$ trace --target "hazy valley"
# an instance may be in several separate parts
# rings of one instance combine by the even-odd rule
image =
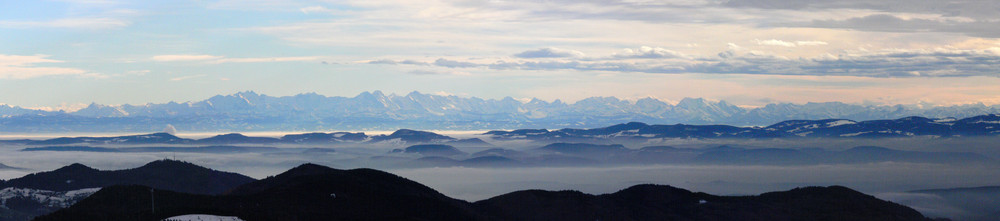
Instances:
[[[862,121],[839,120],[787,121],[764,127],[744,127],[720,125],[658,125],[630,123],[598,128],[545,130],[526,129],[450,134],[406,129],[382,133],[343,132],[292,133],[279,136],[248,136],[236,133],[194,138],[186,138],[164,133],[116,136],[66,137],[38,139],[8,139],[3,142],[0,161],[9,167],[0,171],[4,179],[12,179],[39,171],[54,170],[77,162],[103,170],[133,168],[158,159],[178,159],[224,171],[231,171],[262,179],[304,163],[314,163],[339,168],[372,168],[384,170],[424,184],[448,196],[470,201],[477,201],[515,191],[529,189],[563,190],[572,189],[594,194],[610,193],[638,184],[661,184],[719,195],[751,195],[800,187],[839,185],[911,206],[931,217],[956,217],[977,221],[977,214],[987,210],[949,200],[927,201],[908,191],[964,187],[990,186],[1000,183],[1000,169],[997,132],[998,115],[984,115],[961,119],[932,119],[911,117],[892,120]],[[97,183],[89,185],[38,189],[56,192],[110,185]],[[85,166],[81,171],[97,171]],[[57,180],[52,183],[70,185]]]

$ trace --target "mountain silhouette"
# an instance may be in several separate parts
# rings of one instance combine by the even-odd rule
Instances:
[[[117,185],[137,185],[152,186],[165,191],[172,191],[196,194],[214,195],[223,193],[238,186],[255,180],[241,174],[217,171],[181,161],[167,160],[157,160],[137,168],[121,170],[107,171],[98,170],[79,163],[75,163],[52,171],[35,173],[6,181],[0,181],[0,195],[4,200],[0,209],[0,221],[14,221],[29,220],[34,217],[46,214],[71,205],[81,199],[85,198],[98,189],[105,187]]]
[[[154,192],[157,206],[153,214],[149,187],[135,185],[108,187],[66,209],[41,217],[35,220],[156,220],[183,214],[199,213],[235,215],[247,220],[470,220],[485,219],[474,211],[469,203],[447,197],[430,188],[398,176],[384,172],[370,169],[339,170],[313,164],[304,164],[278,175],[244,185],[223,196],[198,195],[158,190]]]
[[[483,133],[495,139],[506,140],[514,140],[523,139],[547,142],[592,142],[638,141],[668,138],[841,138],[885,138],[926,136],[938,137],[994,136],[1000,133],[1000,115],[991,114],[961,119],[932,119],[920,117],[908,117],[892,120],[855,121],[840,119],[806,120],[793,120],[780,122],[766,127],[743,127],[727,125],[651,125],[635,122],[598,128],[584,129],[567,128],[556,130],[535,129],[503,130],[496,130]]]
[[[490,215],[505,220],[930,220],[911,208],[889,202],[840,186],[798,188],[787,191],[766,193],[756,196],[743,196],[739,197],[721,196],[693,192],[668,186],[646,184],[633,186],[615,193],[598,195],[592,195],[574,191],[553,191],[533,190],[519,191],[495,197],[475,203],[476,207]]]
[[[238,186],[254,181],[254,179],[240,174],[213,170],[187,162],[171,160],[157,160],[137,168],[121,170],[105,171],[99,170],[77,163],[66,166],[52,171],[35,173],[3,182],[0,189],[10,187],[57,191],[63,191],[131,184],[149,186],[160,189],[197,194],[220,194]]]
[[[35,220],[156,220],[183,214],[209,214],[239,217],[246,220],[930,220],[913,209],[883,200],[840,186],[796,188],[788,191],[772,192],[754,196],[717,196],[704,193],[696,193],[668,186],[646,184],[633,186],[611,194],[592,195],[574,191],[557,191],[527,190],[514,192],[473,203],[453,199],[419,183],[385,172],[369,169],[339,170],[313,164],[303,164],[278,175],[243,185],[224,195],[210,196],[151,189],[145,186],[131,185],[107,187],[68,208],[40,217]]]

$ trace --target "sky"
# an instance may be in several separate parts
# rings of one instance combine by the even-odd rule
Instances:
[[[278,97],[313,92],[329,96],[354,96],[365,91],[405,94],[411,91],[488,98],[512,97],[572,101],[594,96],[615,96],[621,98],[654,97],[672,102],[687,97],[702,97],[747,106],[781,102],[797,103],[837,101],[852,103],[899,104],[927,103],[946,105],[975,103],[1000,104],[1000,23],[1000,1],[986,0],[923,1],[807,0],[798,1],[768,0],[589,1],[583,0],[516,1],[497,0],[439,1],[332,1],[210,0],[140,1],[92,0],[27,1],[0,0],[0,103],[32,108],[72,109],[94,102],[104,104],[134,104],[197,101],[216,95],[252,91]]]

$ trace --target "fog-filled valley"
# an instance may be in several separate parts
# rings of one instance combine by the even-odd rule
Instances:
[[[410,130],[381,133],[340,132],[332,133],[290,133],[280,136],[246,136],[239,134],[224,134],[216,136],[176,136],[164,133],[58,138],[31,137],[27,140],[9,137],[0,146],[0,179],[7,180],[42,171],[51,171],[77,162],[101,170],[115,170],[139,167],[149,162],[162,159],[175,159],[222,171],[229,171],[260,179],[275,175],[303,163],[313,163],[340,169],[369,168],[384,170],[426,185],[448,196],[475,202],[514,191],[530,189],[561,190],[571,189],[593,194],[611,193],[637,184],[659,184],[719,195],[751,195],[800,187],[840,185],[915,208],[929,217],[949,217],[975,220],[982,211],[949,198],[924,192],[907,191],[1000,185],[1000,137],[989,136],[949,137],[924,136],[881,138],[811,138],[795,137],[773,138],[693,138],[552,140],[503,137],[495,132],[433,132]],[[318,138],[339,140],[334,143],[308,141]],[[997,200],[994,196],[975,199],[987,203]]]

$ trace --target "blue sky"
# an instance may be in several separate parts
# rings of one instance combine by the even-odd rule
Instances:
[[[237,1],[154,1],[66,0],[58,1],[0,1],[0,99],[0,103],[37,108],[71,108],[94,102],[105,104],[181,102],[250,90],[278,97],[310,92],[331,96],[351,96],[373,90],[402,94],[412,91],[489,98],[513,97],[573,101],[592,96],[653,97],[673,101],[686,97],[702,97],[750,106],[774,102],[840,101],[854,103],[909,104],[923,102],[945,105],[972,103],[1000,104],[1000,28],[1000,3],[993,1],[813,1],[744,0],[616,1]]]

